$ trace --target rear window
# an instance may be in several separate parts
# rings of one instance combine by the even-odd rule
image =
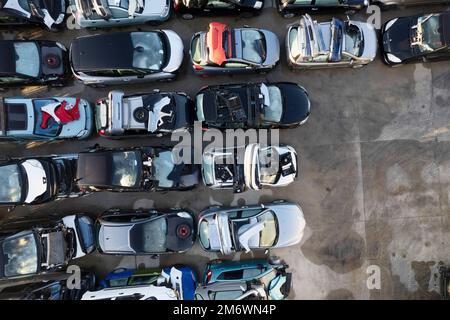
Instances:
[[[11,104],[5,103],[7,119],[6,124],[6,129],[9,131],[23,130],[27,130],[27,125],[28,121],[27,116],[27,108],[25,104]]]

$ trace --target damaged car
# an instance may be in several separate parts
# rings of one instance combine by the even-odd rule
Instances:
[[[172,92],[163,92],[156,90],[150,93],[126,95],[123,91],[111,91],[107,98],[98,100],[96,104],[96,125],[98,133],[102,136],[113,138],[130,137],[142,137],[154,135],[158,137],[169,133],[188,131],[193,125],[195,116],[195,112],[192,99],[184,93]]]
[[[34,24],[43,26],[52,31],[60,30],[64,24],[67,5],[65,0],[0,0],[0,26],[12,26],[24,24]]]
[[[193,245],[195,240],[195,236],[194,216],[189,211],[178,209],[168,211],[146,210],[135,211],[117,210],[109,211],[103,214],[96,222],[96,236],[97,248],[99,252],[104,254],[127,255],[155,255],[173,252],[182,253],[188,251]]]
[[[160,23],[169,19],[171,12],[171,0],[70,0],[70,9],[74,17],[77,24],[83,28],[115,27],[149,23]]]
[[[26,277],[57,271],[65,268],[72,259],[80,258],[92,252],[95,248],[93,233],[93,221],[88,216],[82,215],[70,215],[55,223],[36,226],[5,235],[0,240],[0,279],[10,279]],[[2,226],[0,233],[6,233]]]
[[[446,60],[450,60],[450,12],[442,12],[415,16],[401,17],[390,20],[383,25],[381,33],[382,45],[382,58],[385,64],[393,67],[408,63],[427,62]]]
[[[321,11],[330,11],[343,10],[349,13],[353,13],[358,10],[361,10],[368,7],[371,2],[368,0],[276,0],[276,5],[279,13],[285,18],[293,18],[297,13],[301,12],[310,11],[314,12]]]
[[[298,173],[298,161],[296,151],[290,146],[285,145],[273,146],[263,146],[257,143],[253,143],[244,147],[228,148],[212,148],[205,151],[203,155],[202,168],[202,172],[203,180],[205,185],[214,189],[231,189],[236,193],[244,192],[247,188],[251,190],[259,190],[265,187],[281,187],[286,186],[293,182],[296,178]]]
[[[173,0],[173,6],[175,13],[179,15],[186,20],[190,20],[197,16],[225,15],[238,14],[243,17],[248,17],[255,16],[261,13],[264,7],[264,0]]]
[[[289,27],[286,39],[286,48],[289,67],[292,69],[303,69],[301,70],[341,67],[359,68],[364,66],[371,62],[375,59],[378,47],[376,30],[370,23],[349,20],[343,21],[337,18],[333,18],[330,22],[318,22],[314,20],[308,15],[301,16],[300,22]]]
[[[216,252],[226,255],[240,251],[251,252],[249,251],[259,249],[266,250],[272,248],[281,248],[296,245],[301,241],[306,224],[302,210],[298,204],[281,201],[277,201],[272,203],[252,206],[248,206],[232,208],[211,208],[204,211],[199,215],[198,221],[198,235],[202,248],[207,251]]]
[[[204,76],[212,74],[221,74],[226,73],[230,74],[241,73],[264,73],[273,69],[279,61],[280,50],[280,46],[278,38],[273,32],[266,30],[247,27],[241,28],[233,28],[228,25],[216,22],[209,23],[208,32],[199,32],[194,35],[191,41],[190,50],[190,55],[193,69],[196,74]]]
[[[245,129],[272,128],[291,128],[305,123],[308,119],[310,114],[311,104],[307,91],[298,84],[285,82],[278,83],[250,83],[208,86],[201,89],[196,96],[195,101],[196,114],[198,121],[202,121],[204,128],[234,129],[241,128]]]
[[[89,137],[93,129],[93,111],[90,104],[86,100],[73,97],[30,98],[4,98],[0,97],[0,139],[29,140],[42,140],[47,141],[63,139],[85,139]]]
[[[58,42],[39,40],[0,40],[0,51],[1,55],[0,64],[0,86],[5,87],[9,86],[32,85],[49,85],[57,87],[63,86],[67,82],[69,75],[69,66],[67,50],[63,45]]]
[[[78,154],[78,162],[76,176],[77,185],[81,190],[92,191],[140,192],[179,190],[177,191],[190,190],[196,187],[199,181],[199,168],[192,161],[185,163],[177,156],[184,151],[165,148],[142,147],[119,149],[109,149],[97,147],[89,151]]]
[[[80,37],[72,41],[70,49],[70,59],[72,70],[76,78],[87,85],[98,86],[139,83],[154,81],[171,81],[176,77],[184,56],[184,47],[181,38],[174,32],[170,30],[161,30],[159,31],[149,31],[123,32],[100,34]]]

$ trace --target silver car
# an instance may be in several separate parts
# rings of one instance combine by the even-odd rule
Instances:
[[[174,32],[170,30],[155,31],[119,32],[80,37],[72,42],[70,50],[70,59],[72,70],[76,78],[88,85],[97,86],[158,81],[169,81],[175,78],[183,60],[183,43],[180,37]]]
[[[374,27],[368,23],[348,20],[344,22],[334,17],[330,22],[323,22],[319,23],[306,14],[300,18],[300,22],[291,26],[288,31],[286,39],[286,48],[289,67],[295,69],[314,69],[340,67],[347,67],[358,68],[368,64],[375,59],[377,52],[377,36]]]
[[[261,249],[278,248],[290,246],[297,244],[301,241],[306,224],[302,210],[298,204],[280,201],[267,204],[230,208],[221,208],[213,207],[201,213],[199,217],[198,234],[202,248],[207,251],[219,252],[225,255],[240,251],[244,251],[249,252],[253,249]]]
[[[78,25],[84,28],[111,27],[150,23],[157,23],[165,21],[170,18],[171,10],[171,0],[70,0],[70,9]]]

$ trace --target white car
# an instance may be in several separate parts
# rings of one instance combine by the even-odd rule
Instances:
[[[254,190],[259,190],[265,186],[276,187],[281,187],[286,186],[293,182],[297,176],[298,168],[297,152],[290,146],[285,145],[273,146],[263,146],[257,143],[242,147],[222,149],[218,148],[213,148],[205,151],[203,155],[202,168],[202,172],[203,180],[205,185],[214,189],[233,189],[235,193],[243,192],[246,188]]]
[[[259,249],[280,248],[298,244],[302,239],[306,224],[302,210],[298,204],[279,201],[264,205],[260,205],[229,208],[217,208],[213,207],[204,211],[200,214],[198,228],[200,243],[203,249],[207,251],[220,252],[225,255],[240,251],[244,251],[249,252],[253,249]]]
[[[70,0],[70,9],[75,19],[76,24],[84,28],[113,27],[149,23],[159,23],[169,19],[171,12],[171,0]]]

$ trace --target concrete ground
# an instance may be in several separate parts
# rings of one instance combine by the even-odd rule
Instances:
[[[211,204],[242,205],[281,199],[299,202],[304,210],[307,226],[303,241],[297,246],[270,252],[287,260],[293,273],[293,299],[438,299],[439,283],[438,266],[450,263],[450,89],[450,62],[410,65],[392,69],[383,65],[379,58],[364,69],[356,70],[330,70],[293,73],[288,70],[283,47],[281,65],[265,76],[222,76],[203,79],[192,74],[187,58],[177,81],[169,84],[149,84],[124,87],[127,92],[140,92],[156,88],[185,91],[193,96],[204,85],[217,83],[251,81],[296,81],[308,89],[312,102],[312,116],[306,125],[296,129],[282,131],[280,141],[295,146],[300,156],[300,172],[298,180],[288,187],[234,195],[229,191],[212,191],[202,186],[190,192],[118,194],[103,193],[31,207],[21,207],[10,213],[0,208],[1,220],[27,216],[64,215],[76,212],[84,212],[95,216],[110,208],[186,207],[198,212]],[[207,261],[216,257],[195,246],[188,254],[163,256],[159,259],[92,255],[76,262],[94,268],[100,275],[121,266],[135,267],[165,265],[179,262],[194,266],[199,274]],[[168,143],[168,139],[149,139],[110,141],[95,135],[90,139],[82,142],[69,141],[50,143],[0,144],[0,154],[12,156],[38,155],[80,151],[96,143],[106,146],[157,145]],[[269,4],[261,16],[247,19],[233,17],[213,19],[237,26],[248,25],[270,29],[284,39],[289,24],[298,19],[282,19]],[[78,95],[93,102],[98,98],[106,96],[108,89],[92,89],[75,82],[64,89],[31,88],[9,91],[5,95],[47,96],[52,95]],[[210,19],[200,18],[189,21],[173,18],[161,27],[178,31],[188,49],[189,40],[193,33],[205,29]],[[56,39],[68,45],[73,37],[92,32],[74,30],[56,34],[33,30],[0,33],[3,39],[19,37]],[[382,21],[398,16],[443,10],[442,6],[428,6],[382,12]],[[381,289],[369,289],[367,285],[368,271],[377,269],[381,272]],[[367,15],[357,14],[353,19],[366,20]],[[252,255],[238,255],[229,258],[244,259]],[[318,16],[319,21],[331,16]],[[154,27],[142,26],[146,31]]]

